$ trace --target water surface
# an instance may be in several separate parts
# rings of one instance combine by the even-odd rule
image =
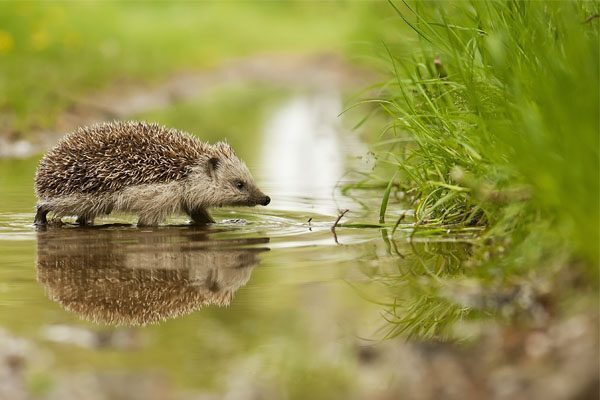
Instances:
[[[44,395],[57,395],[62,388],[81,385],[92,377],[99,392],[111,387],[125,387],[151,398],[180,398],[183,392],[237,398],[301,398],[309,391],[317,398],[364,398],[387,379],[359,372],[366,358],[363,348],[376,344],[389,330],[384,318],[394,297],[419,301],[424,294],[414,289],[414,279],[425,271],[430,275],[453,273],[469,250],[468,237],[457,238],[450,235],[424,242],[410,241],[410,218],[397,230],[337,228],[334,235],[331,228],[340,210],[351,209],[345,219],[378,220],[364,205],[378,211],[378,198],[362,199],[360,204],[340,194],[348,168],[371,168],[364,156],[368,150],[337,116],[342,110],[342,96],[335,91],[289,93],[276,90],[237,99],[254,105],[256,111],[252,118],[212,121],[203,112],[218,106],[204,99],[138,117],[201,133],[212,141],[226,136],[255,174],[259,186],[274,199],[269,207],[213,210],[217,223],[207,227],[188,226],[185,216],[176,216],[157,228],[136,228],[134,216],[115,216],[98,220],[96,226],[83,228],[68,224],[37,231],[32,227],[34,199],[32,185],[37,158],[0,162],[0,327],[36,345],[33,364],[37,366],[24,385]],[[404,283],[396,281],[391,292],[388,277],[399,275],[408,277]],[[460,319],[462,310],[450,309],[447,318]],[[224,131],[203,129],[221,125]],[[404,210],[390,210],[396,217]],[[235,96],[226,96],[228,106]]]

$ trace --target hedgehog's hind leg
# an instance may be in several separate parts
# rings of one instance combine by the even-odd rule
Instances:
[[[187,212],[191,219],[191,222],[196,225],[204,225],[210,223],[215,223],[215,221],[206,210],[206,209],[201,208],[197,208]]]
[[[37,205],[36,206],[36,214],[34,220],[34,225],[38,226],[42,226],[47,224],[47,213],[51,211],[47,205],[39,204]]]

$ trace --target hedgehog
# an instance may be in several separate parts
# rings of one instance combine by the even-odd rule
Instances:
[[[35,189],[37,200],[34,224],[40,226],[47,224],[47,214],[52,212],[56,220],[66,216],[74,216],[79,225],[91,225],[96,217],[116,212],[137,214],[139,226],[156,226],[171,215],[184,213],[189,216],[193,224],[215,223],[206,209],[210,207],[268,205],[271,198],[258,189],[248,168],[236,155],[231,146],[224,142],[206,143],[187,133],[152,123],[130,121],[104,123],[79,128],[62,138],[54,148],[44,155],[38,166],[35,178]]]

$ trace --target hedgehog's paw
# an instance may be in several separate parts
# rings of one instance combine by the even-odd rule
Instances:
[[[201,208],[198,208],[193,210],[188,213],[191,219],[191,223],[195,225],[205,225],[211,223],[215,223],[215,221],[206,210]]]
[[[39,203],[36,207],[36,214],[34,220],[34,225],[39,226],[43,226],[47,224],[47,215],[50,210],[46,205],[39,205]]]
[[[93,225],[94,218],[84,215],[79,215],[76,220],[76,224],[77,224],[81,226],[89,226]]]

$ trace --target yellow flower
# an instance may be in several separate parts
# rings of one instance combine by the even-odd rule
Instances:
[[[49,43],[50,43],[50,39],[46,31],[38,30],[31,35],[30,40],[32,47],[36,50],[42,50],[48,47]]]
[[[14,45],[14,43],[12,35],[8,32],[0,30],[0,54],[3,54],[7,53],[11,51]]]

